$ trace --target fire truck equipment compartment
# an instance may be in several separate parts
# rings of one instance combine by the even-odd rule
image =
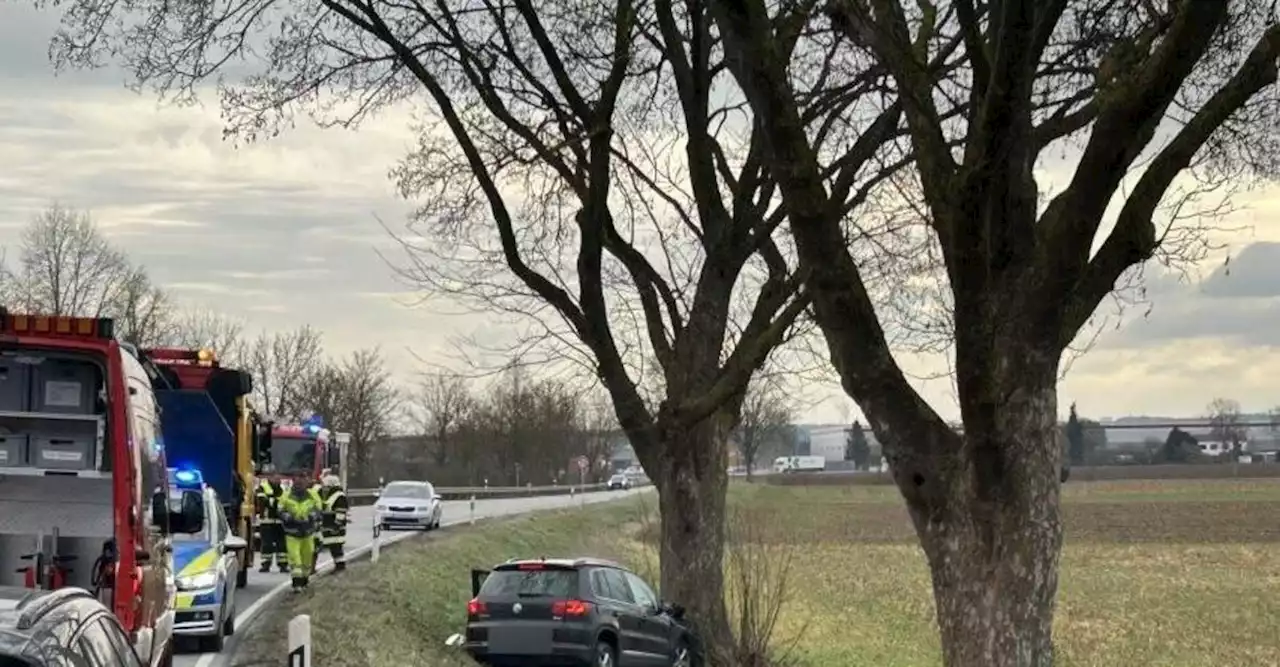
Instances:
[[[19,412],[28,411],[31,391],[31,370],[29,364],[19,363],[11,358],[0,358],[0,411]]]
[[[0,433],[0,468],[23,466],[29,465],[28,448],[29,436],[25,434],[5,433]]]
[[[90,414],[97,412],[96,399],[99,384],[99,366],[87,361],[55,358],[47,358],[33,368],[33,382],[32,411],[43,413]]]
[[[50,432],[44,431],[34,434],[31,443],[31,464],[38,468],[58,470],[98,470],[96,434],[89,432]],[[96,429],[96,425],[86,422],[71,424],[83,428],[87,427]],[[42,428],[47,428],[51,425],[45,424]]]
[[[110,478],[4,476],[0,486],[0,585],[22,585],[23,575],[15,571],[30,563],[19,558],[33,551],[38,535],[50,536],[55,526],[59,532],[57,551],[60,556],[76,556],[67,565],[72,571],[68,580],[69,585],[90,587],[92,565],[102,550],[104,541],[114,537],[111,482]]]

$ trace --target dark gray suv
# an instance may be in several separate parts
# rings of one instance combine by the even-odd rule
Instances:
[[[479,663],[496,667],[651,667],[690,667],[698,664],[695,638],[682,621],[683,609],[661,602],[646,581],[614,562],[593,558],[512,560],[488,570],[472,570],[473,599],[469,603],[464,649]]]

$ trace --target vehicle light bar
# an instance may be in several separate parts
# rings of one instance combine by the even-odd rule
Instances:
[[[186,489],[200,489],[203,485],[203,480],[201,472],[195,469],[170,469],[170,475],[176,487]]]
[[[12,335],[34,335],[54,337],[102,339],[109,340],[114,337],[114,321],[110,318],[99,318],[19,314],[11,313],[0,307],[0,333]]]
[[[153,361],[161,364],[170,363],[179,363],[206,366],[212,366],[217,364],[217,357],[214,351],[208,348],[192,349],[164,348],[145,349],[143,354]]]

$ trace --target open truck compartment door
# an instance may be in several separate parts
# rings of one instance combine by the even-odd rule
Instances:
[[[470,570],[472,598],[476,597],[492,570],[484,569],[476,569],[474,568]]]

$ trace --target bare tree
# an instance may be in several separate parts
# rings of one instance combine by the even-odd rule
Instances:
[[[584,479],[588,483],[601,482],[610,472],[610,465],[615,445],[623,435],[608,396],[601,387],[597,387],[578,402],[578,415],[581,438],[580,455],[588,461],[588,467],[584,474],[580,471],[571,471],[571,481]]]
[[[426,377],[419,385],[413,397],[415,421],[421,434],[427,439],[435,465],[439,468],[449,465],[458,446],[458,432],[464,421],[468,419],[475,408],[475,401],[464,379],[460,376],[438,374]]]
[[[1274,173],[1277,62],[1280,28],[1263,3],[1198,0],[1171,2],[1083,0],[909,3],[886,0],[838,0],[812,4],[811,23],[833,25],[855,45],[845,74],[853,82],[885,76],[892,87],[878,113],[887,132],[863,134],[881,153],[908,150],[917,165],[914,182],[944,270],[964,434],[957,433],[914,391],[895,360],[860,267],[847,250],[823,176],[826,156],[815,150],[797,102],[789,45],[777,29],[779,8],[762,0],[711,0],[731,70],[750,102],[788,213],[814,302],[814,312],[846,391],[857,401],[882,444],[931,566],[944,658],[947,666],[1033,667],[1054,663],[1052,631],[1062,533],[1056,384],[1063,352],[1116,285],[1157,253],[1186,251],[1198,238],[1168,226],[1188,200],[1174,180],[1200,181],[1199,192],[1240,175]],[[1058,151],[1068,139],[1084,143],[1071,183],[1042,204],[1032,168],[1046,151]],[[1102,239],[1104,212],[1115,202],[1120,215]],[[900,127],[908,132],[906,142],[881,141]],[[1143,158],[1130,187],[1120,187]]]
[[[247,351],[241,365],[254,376],[255,401],[269,415],[277,419],[294,420],[300,418],[301,412],[309,408],[304,390],[309,379],[323,368],[322,339],[321,333],[307,324],[295,330],[271,334],[263,333],[257,337]]]
[[[30,313],[113,318],[117,323],[117,333],[124,341],[141,345],[153,345],[167,336],[171,326],[172,300],[164,290],[153,283],[145,269],[130,264],[128,258],[104,237],[87,213],[65,208],[55,204],[34,218],[23,231],[17,273],[5,267],[4,304]]]
[[[426,93],[437,111],[421,130],[421,144],[396,174],[403,193],[422,203],[412,230],[404,276],[432,294],[449,296],[491,313],[510,315],[537,331],[529,346],[588,369],[608,389],[618,421],[661,494],[662,590],[687,608],[715,663],[730,663],[730,631],[722,592],[727,436],[734,426],[751,375],[783,340],[809,303],[789,249],[777,240],[789,213],[780,205],[761,124],[745,120],[740,97],[724,97],[726,70],[705,2],[573,3],[564,0],[390,5],[351,0],[313,5],[256,0],[246,3],[152,3],[129,12],[99,0],[71,0],[52,51],[60,65],[91,65],[110,55],[130,65],[136,83],[184,100],[229,62],[254,62],[259,71],[221,88],[229,135],[249,139],[272,135],[306,112],[323,124],[351,126],[385,106]],[[836,117],[855,100],[882,92],[875,76],[861,85],[827,86],[833,65],[818,48],[799,69],[811,79],[803,96],[804,122],[824,154],[839,155],[824,173],[830,214],[842,217],[867,201],[871,189],[910,162],[903,154],[881,162],[857,136],[869,119]],[[787,3],[789,15],[778,21],[780,54],[790,54],[804,33],[807,3]],[[869,221],[849,233],[865,240],[883,233]],[[896,265],[867,261],[868,276]],[[877,122],[877,132],[896,130],[895,123]],[[848,41],[827,29],[826,39]]]
[[[152,347],[171,337],[176,324],[173,318],[173,302],[168,293],[153,283],[145,270],[134,266],[127,275],[116,298],[117,302],[113,308],[113,314],[118,323],[118,334],[122,340],[144,347]]]
[[[173,317],[169,333],[163,340],[163,345],[187,349],[212,349],[225,367],[237,367],[246,361],[245,341],[243,336],[244,328],[243,322],[210,309],[198,308],[181,311]]]
[[[292,398],[296,411],[310,410],[323,416],[329,429],[351,433],[351,457],[353,470],[360,474],[368,470],[372,457],[372,448],[389,435],[393,418],[400,408],[400,395],[393,383],[380,351],[375,348],[356,351],[343,360],[333,363],[320,363],[300,378]]]
[[[1242,417],[1240,404],[1234,399],[1219,397],[1212,400],[1206,408],[1210,429],[1211,437],[1226,446],[1230,446],[1232,455],[1238,457],[1247,438],[1247,428]]]
[[[752,479],[754,467],[761,456],[768,457],[770,453],[778,451],[786,444],[786,436],[792,420],[791,410],[781,389],[774,383],[761,378],[751,384],[744,402],[736,435],[737,446],[746,470],[748,480]]]
[[[131,277],[131,267],[123,254],[113,247],[97,228],[88,213],[72,210],[55,204],[35,217],[23,231],[20,246],[17,304],[23,310],[51,315],[68,315],[92,317],[112,316]]]

